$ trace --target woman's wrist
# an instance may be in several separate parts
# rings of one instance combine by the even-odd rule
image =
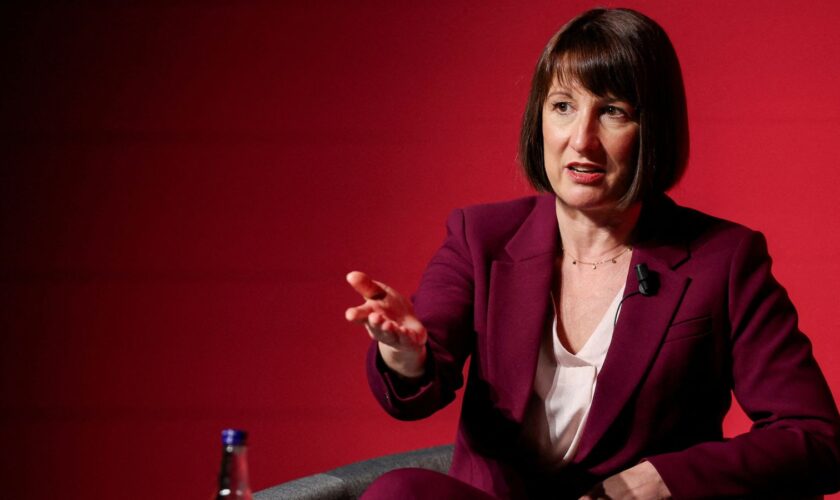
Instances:
[[[410,381],[422,378],[425,374],[427,351],[425,344],[414,350],[397,349],[379,341],[378,348],[382,359],[387,367],[402,378]]]

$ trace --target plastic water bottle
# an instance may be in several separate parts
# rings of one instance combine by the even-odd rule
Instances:
[[[249,483],[246,447],[247,434],[244,430],[232,429],[224,429],[222,433],[222,456],[216,500],[252,500],[252,494]]]

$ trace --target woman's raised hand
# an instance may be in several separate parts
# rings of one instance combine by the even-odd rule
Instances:
[[[365,300],[364,304],[347,309],[345,317],[349,321],[363,324],[372,338],[378,341],[380,353],[389,368],[406,378],[417,378],[423,375],[425,366],[427,333],[425,328],[415,316],[411,302],[386,284],[373,280],[363,272],[353,271],[346,276],[348,282]]]

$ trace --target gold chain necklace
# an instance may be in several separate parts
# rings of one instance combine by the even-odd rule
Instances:
[[[591,265],[593,270],[596,270],[598,265],[609,263],[617,263],[617,259],[627,252],[632,250],[632,247],[629,246],[617,254],[610,258],[605,259],[597,262],[586,262],[576,257],[569,251],[561,248],[561,252],[562,251],[569,255],[572,259],[572,264],[576,265],[579,263],[585,265]]]

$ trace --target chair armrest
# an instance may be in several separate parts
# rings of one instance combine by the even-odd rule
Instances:
[[[451,461],[453,445],[444,445],[435,447],[388,455],[354,463],[321,473],[294,480],[256,492],[254,496],[255,500],[345,500],[358,498],[374,479],[393,469],[415,467],[444,472],[448,471]]]

